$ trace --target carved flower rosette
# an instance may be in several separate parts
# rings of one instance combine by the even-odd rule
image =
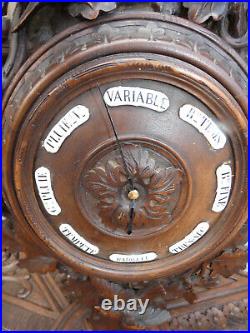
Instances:
[[[168,159],[148,148],[135,144],[123,144],[123,153],[129,174],[133,180],[134,186],[139,193],[139,197],[135,203],[135,215],[133,225],[134,231],[146,230],[150,231],[161,228],[169,224],[173,219],[173,212],[180,195],[180,187],[183,171],[179,168],[173,165]],[[83,177],[83,187],[85,188],[87,201],[92,201],[92,210],[93,218],[110,231],[125,232],[129,221],[130,201],[127,196],[130,189],[124,165],[118,149],[115,150],[99,160]]]

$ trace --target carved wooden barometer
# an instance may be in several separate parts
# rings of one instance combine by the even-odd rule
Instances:
[[[246,154],[247,75],[244,61],[236,52],[213,33],[202,27],[176,16],[149,12],[118,12],[87,23],[80,23],[60,32],[30,56],[9,85],[4,96],[3,141],[3,163],[5,199],[16,220],[26,247],[34,245],[34,252],[50,256],[81,274],[118,283],[131,283],[169,278],[180,275],[213,259],[232,243],[246,222],[247,205],[246,196],[247,165]]]

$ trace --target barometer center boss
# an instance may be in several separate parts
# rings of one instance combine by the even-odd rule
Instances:
[[[18,200],[22,213],[39,238],[62,259],[83,271],[91,271],[102,276],[110,276],[123,279],[138,279],[154,266],[156,276],[168,275],[172,271],[184,270],[188,262],[196,264],[198,260],[208,257],[237,232],[244,221],[244,216],[237,213],[238,208],[243,205],[245,149],[244,134],[245,118],[237,102],[221,84],[201,70],[177,60],[161,56],[151,56],[155,60],[133,59],[133,55],[122,57],[118,55],[90,62],[83,66],[79,65],[74,71],[65,73],[63,78],[54,79],[41,89],[37,102],[31,86],[30,105],[27,98],[15,112],[21,116],[14,119],[15,126],[23,118],[15,147],[14,178],[15,196],[8,201]],[[9,101],[9,109],[23,94],[22,87],[17,86]],[[43,65],[43,60],[39,59],[38,71]],[[6,112],[7,123],[11,120]],[[12,139],[6,138],[7,145]],[[201,78],[196,82],[198,73]]]

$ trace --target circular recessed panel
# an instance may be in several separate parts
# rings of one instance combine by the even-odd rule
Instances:
[[[136,141],[128,140],[122,143],[122,156],[115,142],[110,145],[108,149],[102,150],[91,159],[87,168],[82,171],[81,178],[79,182],[80,201],[80,205],[88,216],[89,221],[95,225],[97,229],[103,229],[111,235],[119,235],[127,237],[127,229],[130,213],[131,200],[134,200],[135,214],[133,221],[133,231],[130,236],[141,236],[156,232],[167,226],[175,220],[173,215],[180,198],[180,192],[186,197],[187,188],[184,184],[185,173],[184,169],[179,166],[177,161],[173,164],[170,157],[166,158],[167,151],[159,147],[157,152],[157,145],[141,141]],[[123,162],[123,156],[125,161],[128,172],[133,181],[134,190],[131,190],[131,186],[126,173]]]
[[[62,108],[41,133],[40,143],[34,157],[34,170],[36,198],[42,213],[60,237],[74,248],[96,257],[115,262],[114,258],[128,258],[116,262],[125,263],[160,260],[181,252],[194,245],[218,220],[219,214],[227,205],[232,185],[227,179],[231,181],[234,162],[230,143],[219,120],[201,101],[182,89],[164,82],[139,77],[117,81],[109,80],[80,94]],[[152,103],[161,105],[163,99],[168,100],[168,107],[160,112],[150,107]],[[130,200],[131,185],[130,179],[138,196],[136,200]],[[155,253],[153,257],[144,254]],[[205,222],[206,228],[201,229]]]
[[[15,159],[7,153],[5,176],[12,185],[11,174],[14,178],[13,193],[8,195],[24,225],[28,222],[39,239],[61,259],[83,272],[123,280],[149,279],[183,271],[197,264],[219,249],[240,227],[244,220],[245,208],[243,198],[245,186],[245,140],[244,135],[246,120],[238,102],[232,97],[232,93],[242,90],[242,82],[232,86],[225,72],[221,75],[219,67],[209,60],[200,63],[200,70],[192,65],[196,55],[192,52],[186,56],[185,61],[181,60],[178,44],[172,51],[169,39],[161,40],[159,47],[156,40],[135,43],[136,50],[121,38],[118,49],[115,45],[93,45],[92,58],[83,63],[85,52],[80,46],[93,41],[92,33],[77,32],[68,37],[66,45],[72,45],[74,52],[68,54],[67,63],[48,68],[44,64],[47,58],[45,53],[33,66],[39,69],[46,68],[44,77],[35,79],[40,87],[39,93],[27,90],[28,98],[21,104],[25,91],[17,87],[8,104],[20,102],[19,117],[8,118],[17,130],[6,142]],[[222,52],[235,71],[240,71],[239,64],[213,41],[197,32],[194,27],[192,33],[203,37],[213,52],[214,58],[219,59]],[[57,52],[61,54],[65,47],[64,40],[57,44],[57,51],[48,50],[57,64]],[[178,30],[181,22],[171,23],[170,33],[180,37]],[[95,46],[104,50],[99,58],[95,60]],[[111,22],[112,34],[121,26],[116,22]],[[79,49],[74,48],[73,41],[77,36]],[[160,25],[170,28],[167,22],[156,22]],[[25,82],[29,81],[31,70],[26,75]],[[216,75],[215,80],[211,75],[211,67]],[[171,49],[170,57],[164,53]],[[189,31],[183,24],[182,31]],[[133,34],[129,27],[126,33]]]

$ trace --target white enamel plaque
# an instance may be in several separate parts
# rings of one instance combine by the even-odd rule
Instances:
[[[138,254],[127,255],[121,254],[113,254],[109,257],[111,261],[123,263],[130,263],[145,262],[152,261],[156,259],[157,258],[157,254],[153,252],[148,252],[150,253]]]
[[[44,167],[39,167],[35,172],[35,179],[39,195],[46,210],[50,215],[56,215],[60,214],[61,210],[61,209],[56,200],[52,189],[51,183],[50,170]]]
[[[194,230],[183,239],[177,243],[168,248],[170,253],[176,254],[183,251],[199,240],[208,230],[209,228],[209,223],[207,222],[201,222],[196,226]]]
[[[84,123],[89,119],[89,111],[87,107],[80,105],[78,105],[73,108],[64,116],[63,116],[51,130],[44,141],[43,145],[46,150],[51,153],[56,153],[58,151],[65,140],[75,129]]]
[[[143,88],[135,87],[125,87],[119,86],[110,88],[105,92],[103,97],[106,104],[112,107],[114,106],[129,105],[143,107],[151,109],[158,112],[163,112],[167,110],[169,106],[169,99],[164,93],[157,91]]]
[[[213,204],[212,211],[216,212],[220,212],[224,210],[224,209],[227,205],[229,198],[231,189],[232,181],[232,173],[230,165],[222,164],[222,165],[218,167],[216,171],[217,179],[217,185],[216,196]]]
[[[98,253],[99,252],[99,248],[96,246],[90,243],[81,236],[68,224],[61,224],[59,228],[59,229],[64,236],[71,242],[76,246],[85,252],[86,252],[93,255]]]
[[[226,141],[226,137],[224,134],[214,122],[213,120],[208,117],[205,113],[201,111],[197,108],[189,104],[188,104],[181,106],[179,111],[179,115],[181,119],[195,127],[208,141],[212,147],[212,148],[217,149],[222,149],[225,145]]]

